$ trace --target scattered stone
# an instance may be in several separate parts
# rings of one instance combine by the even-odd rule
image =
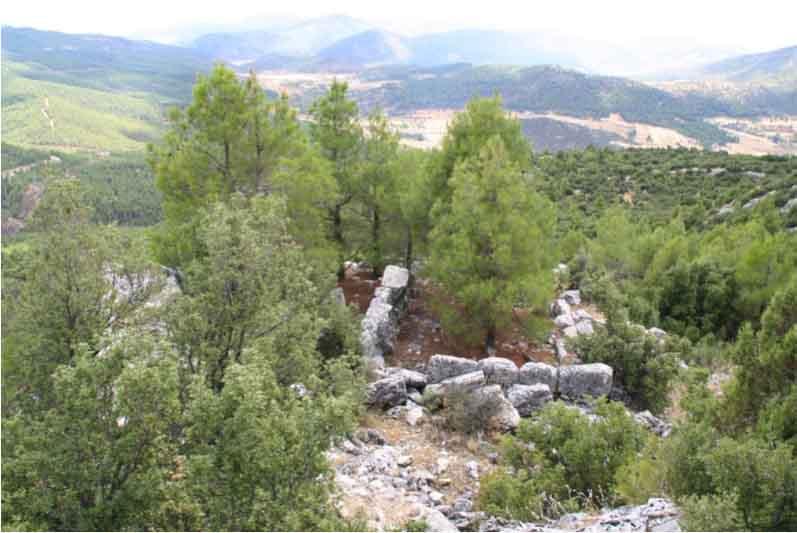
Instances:
[[[788,213],[793,208],[797,207],[797,197],[796,197],[789,200],[780,208],[780,213],[784,214]]]
[[[729,203],[721,207],[718,211],[718,216],[722,217],[726,215],[728,215],[734,212],[735,211],[735,207],[732,202]]]
[[[474,480],[478,480],[480,476],[479,471],[479,464],[475,461],[468,461],[465,466],[467,473],[470,478]]]
[[[750,200],[741,207],[744,209],[751,209],[757,205],[766,198],[771,195],[776,193],[776,191],[771,191],[763,195]]]
[[[594,334],[594,330],[591,321],[583,320],[576,323],[575,328],[578,335],[586,335],[586,336]]]
[[[646,330],[647,334],[651,335],[655,337],[660,340],[666,337],[667,336],[667,332],[657,327],[652,327]]]
[[[344,439],[341,444],[341,449],[347,453],[354,455],[360,455],[363,451],[351,441],[348,439]]]
[[[555,524],[556,528],[594,533],[612,531],[681,531],[677,521],[681,511],[670,501],[660,498],[650,498],[646,504],[635,506],[627,506],[614,509],[605,510],[597,516],[591,516],[584,513],[571,513],[560,518]]]
[[[308,391],[305,386],[301,383],[295,383],[288,386],[294,393],[298,398],[303,398],[308,395]]]
[[[425,417],[423,408],[420,406],[409,401],[407,403],[407,408],[405,414],[405,419],[408,425],[413,426],[413,427],[419,424]]]
[[[399,467],[406,467],[411,465],[413,461],[412,457],[408,455],[403,455],[398,457],[396,462]]]
[[[478,403],[483,404],[490,404],[495,406],[495,411],[488,422],[490,428],[503,432],[512,431],[517,428],[520,422],[520,416],[514,406],[507,400],[502,391],[500,385],[488,385],[473,393],[478,396]]]
[[[557,327],[561,329],[574,326],[575,322],[573,315],[568,313],[569,314],[562,314],[558,316],[554,319],[554,323]]]
[[[753,178],[758,179],[762,178],[766,176],[766,173],[754,171],[745,171],[745,173],[744,174],[748,176]]]
[[[459,532],[459,531],[455,525],[439,511],[431,508],[426,508],[422,513],[420,517],[427,525],[427,531],[448,533]]]
[[[649,410],[647,410],[634,414],[634,420],[639,424],[645,427],[655,434],[661,437],[668,437],[672,430],[672,424],[669,423],[653,415]]]
[[[373,428],[369,428],[367,429],[360,429],[355,433],[355,437],[362,442],[367,443],[374,444],[380,446],[385,445],[387,441],[383,434],[380,431]]]
[[[547,403],[553,400],[553,395],[549,386],[543,383],[539,383],[532,385],[525,385],[517,384],[511,387],[508,392],[507,397],[509,401],[517,410],[520,416],[525,417],[540,409]]]
[[[562,314],[570,314],[571,310],[570,306],[566,300],[562,298],[560,298],[553,303],[551,307],[552,316],[554,317],[558,316]]]
[[[516,383],[518,376],[518,369],[514,362],[506,358],[494,357],[489,357],[478,362],[479,368],[483,371],[486,384],[497,384],[503,387],[508,387]]]
[[[578,305],[581,303],[580,290],[567,290],[562,293],[562,296],[568,304],[573,305]]]
[[[594,321],[593,316],[587,311],[583,309],[579,309],[572,313],[575,322],[588,321]]]
[[[611,392],[613,372],[611,367],[602,363],[587,364],[562,367],[559,372],[558,390],[561,396],[572,399],[578,399],[585,395],[595,397],[607,395]]]
[[[438,383],[449,378],[466,374],[479,370],[479,364],[475,361],[468,359],[446,355],[433,355],[428,362],[427,368],[428,382],[433,384]]]
[[[578,336],[578,331],[575,326],[571,326],[563,329],[563,334],[568,338],[573,338],[577,336]]]
[[[405,268],[393,265],[388,265],[385,269],[383,273],[381,285],[391,289],[402,289],[406,288],[409,282],[410,272]]]
[[[488,453],[487,457],[491,464],[497,464],[499,459],[499,454],[495,452],[490,452],[492,453]]]

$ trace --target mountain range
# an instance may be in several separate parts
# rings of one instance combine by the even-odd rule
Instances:
[[[568,47],[557,48],[555,38],[487,30],[470,30],[405,37],[347,17],[329,17],[308,21],[284,23],[246,32],[205,34],[184,47],[94,34],[78,35],[3,26],[3,133],[21,144],[34,144],[45,138],[50,145],[86,145],[100,149],[103,138],[114,139],[113,146],[128,149],[155,137],[163,124],[157,108],[188,101],[197,74],[208,71],[215,61],[223,61],[244,74],[247,70],[296,72],[309,88],[291,92],[295,104],[302,108],[323,89],[324,77],[341,71],[370,83],[351,90],[364,112],[376,106],[403,115],[421,109],[460,109],[471,97],[501,94],[508,109],[535,114],[556,113],[595,121],[620,114],[625,120],[672,129],[706,146],[728,143],[730,137],[707,119],[720,116],[750,119],[763,115],[797,115],[795,48],[732,58],[690,69],[694,78],[754,87],[726,94],[680,87],[674,89],[591,72]],[[535,118],[549,132],[563,127]]]

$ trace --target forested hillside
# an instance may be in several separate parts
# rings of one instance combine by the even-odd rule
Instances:
[[[705,118],[722,115],[748,117],[764,114],[786,114],[795,112],[795,93],[760,89],[741,99],[725,99],[712,94],[693,92],[678,95],[623,78],[590,75],[554,66],[521,67],[477,66],[462,64],[443,67],[388,67],[365,73],[368,79],[399,80],[398,84],[388,83],[367,93],[361,99],[369,106],[379,105],[392,110],[406,111],[418,108],[461,108],[471,98],[501,95],[508,109],[519,111],[552,112],[579,117],[605,117],[617,112],[626,120],[671,128],[708,146],[730,142],[730,137],[714,125],[704,122]]]
[[[797,158],[736,156],[692,150],[579,150],[556,154],[533,151],[511,109],[548,104],[540,88],[555,89],[572,114],[606,113],[610,102],[651,121],[690,129],[689,106],[644,86],[548,68],[502,71],[504,98],[466,94],[481,85],[481,69],[453,68],[445,81],[408,79],[412,99],[449,98],[465,107],[451,122],[439,150],[404,148],[384,113],[373,109],[364,120],[347,84],[336,81],[308,106],[304,125],[287,97],[270,98],[257,80],[218,64],[193,85],[192,99],[169,113],[161,135],[142,153],[105,154],[3,146],[3,167],[24,167],[3,177],[3,217],[28,212],[20,236],[3,242],[2,527],[14,530],[419,530],[563,528],[604,509],[665,499],[677,525],[688,530],[790,530],[797,522]],[[421,327],[431,342],[462,350],[447,357],[421,350],[405,336]],[[436,466],[391,450],[420,436],[418,445]],[[484,459],[460,474],[452,470],[460,454]],[[412,413],[418,428],[379,432],[377,426],[397,428]],[[24,203],[25,190],[43,183],[34,205]],[[589,90],[577,95],[566,89],[574,79]],[[373,522],[368,506],[392,519]],[[502,354],[523,352],[521,366]],[[349,506],[365,496],[365,512]]]

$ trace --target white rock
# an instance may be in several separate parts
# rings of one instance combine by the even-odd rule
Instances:
[[[532,385],[524,385],[518,384],[511,387],[507,394],[507,398],[512,405],[516,408],[520,416],[529,416],[535,411],[540,409],[554,398],[550,387],[546,384],[540,383]]]
[[[403,289],[407,287],[409,280],[409,271],[405,268],[393,265],[388,265],[385,269],[383,273],[381,285],[392,289]]]
[[[432,356],[427,365],[428,382],[433,384],[438,383],[449,378],[466,374],[479,370],[479,365],[476,361],[468,359],[446,355],[437,354]]]
[[[573,326],[575,325],[575,321],[572,314],[568,313],[569,314],[562,314],[558,316],[554,319],[554,322],[557,327],[561,329]]]
[[[580,290],[567,290],[562,293],[563,298],[571,305],[578,305],[581,303]]]
[[[572,326],[564,328],[563,333],[566,336],[564,337],[573,338],[579,335],[578,331],[575,326]]]
[[[408,455],[403,455],[398,457],[396,462],[399,467],[406,467],[411,465],[413,461],[412,457]]]
[[[378,380],[368,385],[367,393],[367,403],[372,406],[384,409],[404,404],[406,402],[407,394],[405,383],[399,374]]]
[[[431,508],[426,508],[421,514],[420,518],[427,523],[427,531],[433,532],[450,533],[458,533],[459,531],[455,525],[444,516],[441,512]]]
[[[518,384],[528,385],[543,384],[547,385],[551,391],[556,390],[557,382],[557,368],[544,363],[530,362],[522,366],[518,373]]]
[[[478,480],[480,476],[479,471],[479,464],[475,461],[470,461],[466,463],[465,467],[469,477],[474,480]]]
[[[591,322],[592,321],[583,320],[574,325],[578,335],[591,335],[595,332]]]
[[[555,301],[551,306],[552,316],[556,317],[562,314],[570,314],[571,310],[570,306],[565,299],[561,298]]]
[[[558,391],[562,396],[573,399],[577,399],[583,396],[589,396],[596,397],[610,394],[612,384],[613,372],[611,367],[602,363],[594,363],[592,364],[576,365],[563,367],[559,369],[559,376]]]
[[[514,362],[506,358],[494,357],[489,357],[478,361],[479,368],[484,372],[485,380],[486,384],[497,384],[506,387],[510,386],[517,382],[518,376],[518,369]]]

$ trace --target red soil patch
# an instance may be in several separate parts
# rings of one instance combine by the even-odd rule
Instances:
[[[483,345],[473,345],[462,338],[447,334],[442,328],[439,318],[430,303],[431,299],[430,288],[418,279],[410,294],[408,314],[400,321],[400,331],[396,344],[395,353],[389,357],[387,363],[393,366],[412,367],[425,364],[432,355],[439,354],[453,355],[478,360],[487,357]],[[523,313],[518,311],[510,326],[498,331],[496,342],[496,356],[511,359],[518,367],[530,361],[554,363],[556,359],[553,351],[549,348],[541,345],[525,336],[522,325]]]

